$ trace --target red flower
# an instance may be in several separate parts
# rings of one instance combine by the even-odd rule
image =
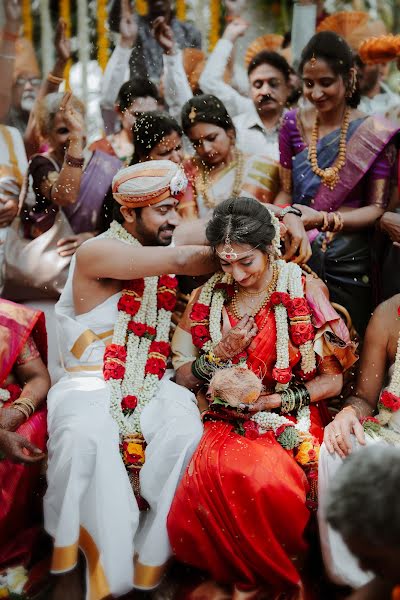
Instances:
[[[124,366],[114,362],[107,362],[104,366],[103,371],[104,379],[106,380],[113,379],[122,380],[125,374],[125,368]]]
[[[292,371],[290,367],[289,367],[285,369],[280,369],[275,367],[272,372],[272,375],[275,381],[282,384],[288,383],[291,379],[292,375]]]
[[[286,430],[286,428],[290,427],[294,427],[294,424],[283,424],[277,428],[275,432],[276,439],[277,438]]]
[[[169,275],[162,275],[159,279],[158,283],[158,287],[166,287],[172,289],[176,289],[178,285],[178,281],[176,277],[173,277]]]
[[[155,328],[151,326],[147,326],[147,332],[146,330],[147,335],[151,338],[156,336],[156,328]]]
[[[162,341],[153,341],[150,346],[149,351],[149,353],[158,353],[163,355],[166,357],[168,357],[170,353],[170,344],[166,342]]]
[[[128,329],[138,336],[141,337],[147,332],[147,327],[145,324],[137,322],[133,322],[131,321],[128,325]]]
[[[107,346],[104,353],[104,360],[111,358],[116,358],[124,362],[126,361],[127,352],[125,347],[117,344],[112,343]]]
[[[379,424],[379,420],[374,417],[369,416],[367,417],[363,417],[360,419],[360,423],[363,425],[366,422],[371,422],[377,424]]]
[[[289,303],[287,307],[288,314],[290,318],[302,316],[306,316],[310,315],[310,309],[306,299],[297,297],[297,298],[292,299]]]
[[[210,311],[210,307],[201,303],[195,303],[190,314],[190,319],[194,322],[198,322],[206,320],[209,318]]]
[[[310,459],[310,461],[315,461],[317,458],[317,454],[315,450],[313,449],[312,449],[308,451],[308,455]]]
[[[136,315],[141,306],[141,302],[136,299],[132,296],[124,294],[121,297],[118,303],[118,310],[126,313],[132,316]]]
[[[134,411],[137,405],[138,401],[137,397],[133,395],[128,395],[123,398],[121,403],[121,407],[123,411]]]
[[[209,328],[204,325],[196,325],[191,328],[192,333],[197,337],[205,339],[210,339]]]
[[[163,309],[167,311],[173,311],[176,305],[176,295],[168,291],[164,291],[166,292],[159,292],[157,296],[157,303],[158,309]]]
[[[270,300],[272,304],[276,306],[277,305],[281,304],[286,307],[290,302],[291,300],[289,295],[285,292],[274,292],[271,296]]]
[[[9,402],[13,402],[19,398],[21,393],[22,389],[19,385],[15,384],[10,384],[5,387],[5,389],[10,393],[10,397]]]
[[[191,330],[193,343],[196,347],[201,348],[205,343],[211,339],[208,328],[204,325],[196,325],[191,328]]]
[[[400,317],[400,305],[397,310],[398,314],[399,319]]]
[[[125,285],[124,288],[128,290],[136,292],[136,293],[139,297],[143,296],[145,285],[144,279],[142,278],[143,279],[138,279],[132,280]]]
[[[259,430],[257,425],[254,421],[250,420],[248,420],[243,423],[243,429],[245,430],[244,437],[249,438],[247,439],[253,440],[259,437]]]
[[[159,358],[152,357],[147,360],[145,368],[145,374],[154,374],[160,379],[162,378],[165,372],[166,366],[166,361]]]
[[[294,345],[298,346],[314,339],[315,335],[314,328],[311,323],[296,323],[290,326],[290,336]]]
[[[393,412],[397,412],[400,408],[400,398],[387,390],[385,390],[381,395],[380,399],[380,403],[387,409]]]

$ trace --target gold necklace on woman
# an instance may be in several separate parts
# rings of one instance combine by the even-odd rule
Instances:
[[[317,145],[319,137],[319,119],[317,115],[316,117],[312,132],[309,148],[308,157],[311,163],[312,171],[321,178],[323,184],[330,189],[333,190],[339,181],[340,180],[339,173],[346,161],[346,142],[350,119],[350,108],[347,108],[344,114],[341,129],[339,144],[339,150],[338,155],[333,166],[323,169],[318,166],[317,153]]]
[[[247,314],[254,317],[267,305],[276,286],[279,274],[277,267],[273,264],[273,272],[271,280],[265,288],[259,292],[253,293],[248,292],[241,289],[240,291],[238,284],[235,282],[235,292],[230,304],[233,315],[239,320],[244,316],[241,312],[238,305],[238,299],[241,294],[248,296],[258,297],[263,295],[261,301],[257,303],[256,307],[250,310]]]
[[[196,180],[196,191],[202,195],[204,204],[207,208],[214,208],[217,204],[212,193],[212,185],[209,179],[210,170],[202,164],[198,178]],[[234,181],[230,197],[239,197],[242,187],[242,183],[244,172],[244,155],[239,149],[235,148],[234,153],[234,164],[235,172]]]

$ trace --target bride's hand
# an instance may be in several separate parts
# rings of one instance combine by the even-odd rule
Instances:
[[[240,321],[230,330],[214,348],[214,353],[216,357],[224,360],[228,360],[234,358],[238,354],[245,350],[249,345],[254,337],[258,332],[258,328],[252,316],[244,315]]]
[[[281,397],[279,393],[274,393],[272,394],[261,394],[256,402],[253,403],[247,406],[251,412],[268,411],[277,408],[281,406]]]

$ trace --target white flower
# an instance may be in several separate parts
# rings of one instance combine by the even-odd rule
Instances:
[[[188,180],[182,167],[180,167],[176,173],[172,178],[170,184],[170,190],[172,195],[176,195],[186,190],[188,184]]]

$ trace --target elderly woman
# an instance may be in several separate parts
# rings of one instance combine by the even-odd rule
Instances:
[[[169,534],[172,547],[179,560],[208,571],[218,583],[234,584],[234,599],[251,590],[255,598],[258,587],[273,595],[287,594],[286,598],[298,598],[306,579],[303,569],[308,549],[305,533],[315,501],[319,444],[327,418],[325,400],[340,393],[343,379],[342,372],[354,361],[353,350],[346,327],[330,304],[324,284],[310,276],[305,276],[297,265],[279,260],[279,224],[268,209],[254,199],[239,198],[225,200],[215,209],[206,231],[207,239],[219,258],[221,270],[200,289],[195,291],[174,336],[172,345],[177,383],[195,391],[209,381],[215,371],[240,363],[257,375],[264,388],[249,400],[249,388],[239,401],[240,376],[228,395],[213,394],[204,413],[205,432],[178,489],[168,519]]]
[[[2,350],[0,369],[0,563],[0,572],[11,565],[27,565],[31,558],[32,549],[38,533],[35,506],[38,480],[46,446],[46,410],[43,405],[50,387],[50,378],[45,365],[47,354],[46,333],[43,313],[5,300],[0,300],[0,346]]]
[[[84,107],[80,100],[69,94],[56,93],[47,95],[39,104],[37,116],[40,133],[50,147],[50,151],[43,155],[35,155],[30,162],[29,172],[35,197],[34,205],[26,205],[26,232],[28,237],[35,238],[52,226],[57,212],[62,208],[74,233],[67,239],[58,240],[59,254],[63,256],[72,255],[83,241],[94,236],[98,228],[98,220],[104,197],[111,183],[113,177],[122,164],[117,158],[96,150],[92,153],[85,150],[86,136]]]

